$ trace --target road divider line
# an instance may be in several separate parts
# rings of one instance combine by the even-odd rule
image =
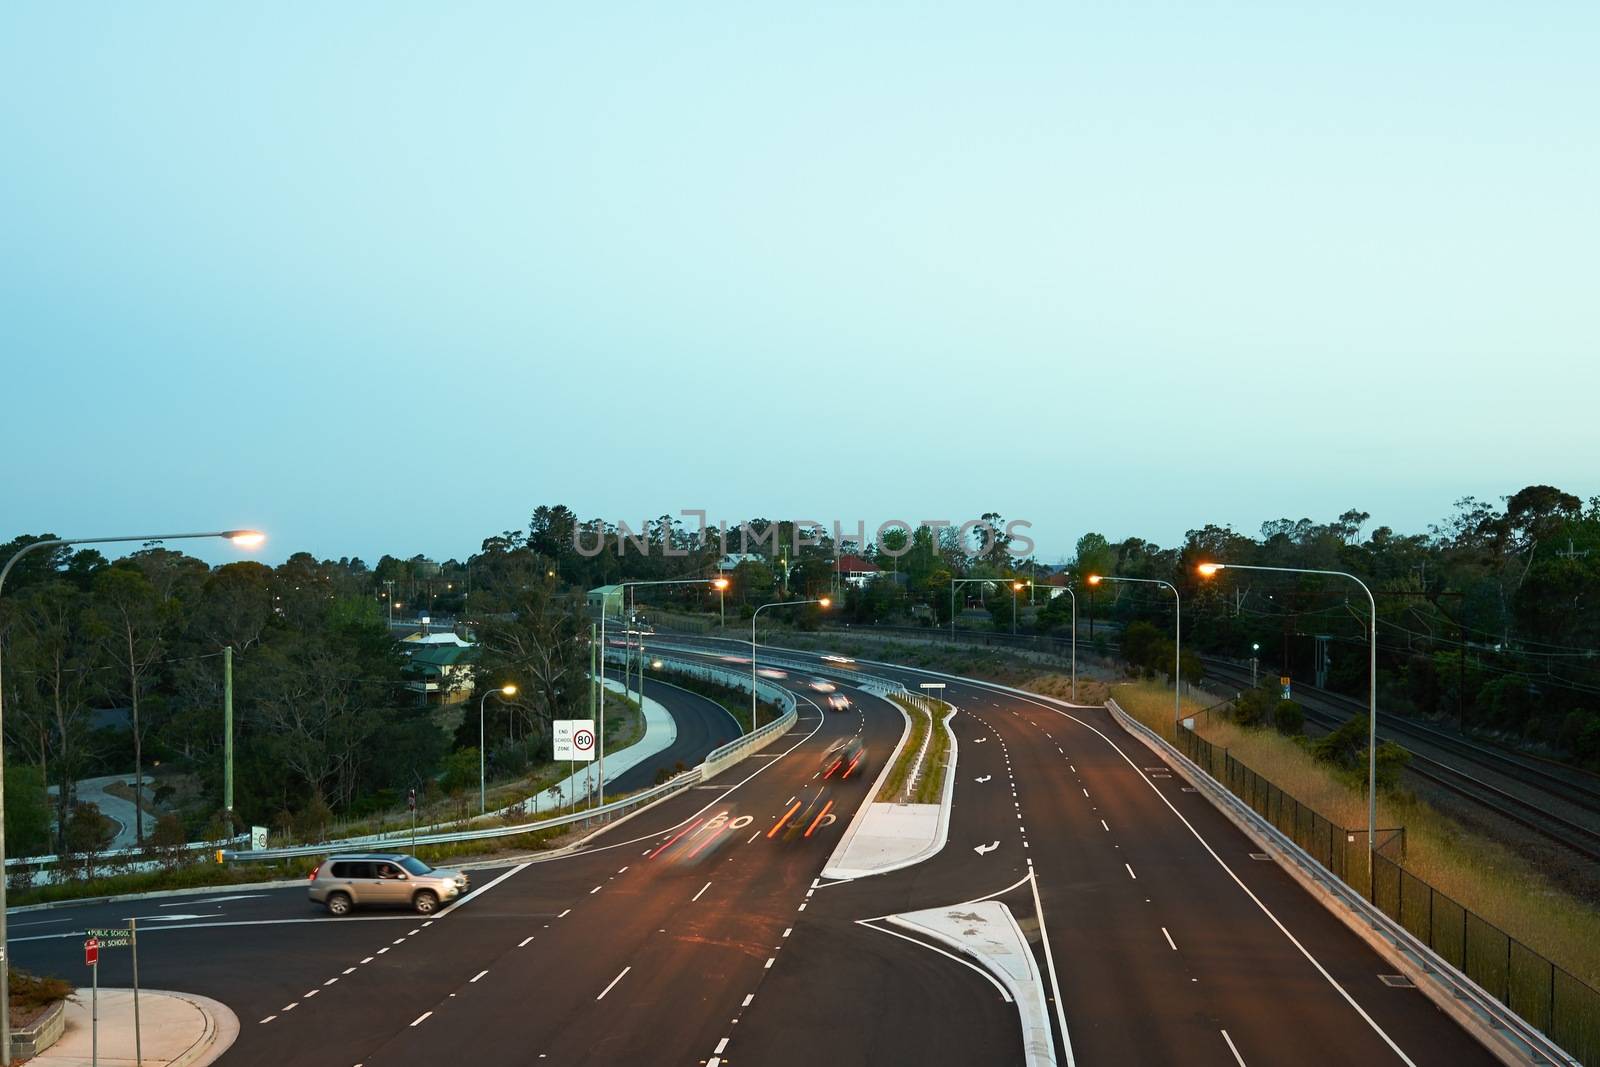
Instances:
[[[631,965],[624,967],[620,973],[615,977],[595,999],[598,1001],[604,998],[631,969]]]
[[[1177,951],[1176,946],[1167,928],[1163,926],[1161,930],[1167,942],[1173,951]]]
[[[1127,871],[1132,879],[1136,880],[1136,876],[1132,869],[1130,864],[1126,863],[1124,865]]]
[[[439,912],[437,918],[443,918],[468,902],[491,889],[530,866],[529,862],[523,862],[515,866],[478,888],[457,899],[450,906]]]
[[[700,898],[709,888],[712,883],[709,881],[691,898],[691,902],[697,902]]]
[[[519,948],[524,947],[533,940],[533,935],[530,935],[522,940],[517,947]]]
[[[475,984],[490,972],[486,969],[481,971],[469,980],[469,984]]]
[[[1226,1030],[1222,1030],[1221,1034],[1236,1062],[1241,1067],[1246,1067],[1245,1062],[1228,1034]]]
[[[419,1025],[432,1015],[433,1013],[431,1010],[424,1013],[416,1019],[410,1024],[410,1027],[415,1027]]]

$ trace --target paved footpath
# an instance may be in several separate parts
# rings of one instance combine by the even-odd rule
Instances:
[[[190,994],[147,989],[139,991],[140,1045],[144,1067],[197,1067],[215,1062],[233,1043],[240,1029],[235,1013],[216,1000]],[[97,1001],[98,1025],[98,1064],[104,1067],[121,1067],[135,1064],[133,998],[131,989],[100,989]],[[91,1030],[91,990],[79,988],[74,999],[67,1001],[65,1030],[59,1040],[29,1062],[50,1067],[87,1067],[91,1062],[93,1038]]]

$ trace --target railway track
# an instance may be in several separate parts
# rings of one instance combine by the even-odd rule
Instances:
[[[1600,831],[1550,809],[1549,797],[1555,797],[1600,819],[1600,791],[1575,778],[1583,773],[1574,769],[1572,777],[1530,764],[1522,758],[1454,737],[1420,723],[1379,717],[1379,737],[1399,744],[1413,757],[1406,771],[1600,864]],[[1336,729],[1354,714],[1366,712],[1365,706],[1342,696],[1317,691],[1313,697],[1298,696],[1309,723],[1326,730]],[[1542,796],[1522,795],[1417,748],[1419,741],[1520,783],[1522,787]],[[1214,677],[1247,684],[1248,673],[1228,663],[1207,661],[1206,668]]]

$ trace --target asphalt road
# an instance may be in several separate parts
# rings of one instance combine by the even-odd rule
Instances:
[[[960,760],[948,845],[930,861],[895,873],[838,884],[817,875],[901,732],[902,718],[888,703],[852,690],[853,711],[823,713],[803,677],[786,680],[804,698],[798,726],[759,755],[598,835],[577,854],[473,873],[473,895],[430,921],[381,911],[334,921],[308,905],[301,887],[86,906],[14,915],[12,952],[21,966],[83,978],[79,929],[140,916],[143,983],[215,996],[239,1013],[243,1032],[225,1064],[603,1063],[744,1064],[1020,1063],[1016,1009],[975,969],[877,921],[890,913],[998,897],[1015,912],[1049,981],[1049,1007],[1079,1064],[1489,1064],[1493,1058],[1415,990],[1384,986],[1385,964],[1272,863],[1252,859],[1250,841],[1096,708],[1064,713],[1042,702],[948,679]],[[860,731],[870,756],[849,782],[816,779],[827,746]],[[834,805],[810,837],[767,833],[824,787]],[[125,983],[126,950],[108,950],[101,982]],[[930,675],[865,665],[860,669],[917,683]]]
[[[81,930],[138,916],[141,920],[140,977],[147,987],[189,990],[221,999],[238,1013],[244,1028],[227,1064],[407,1064],[451,1058],[464,1062],[699,1062],[707,1059],[787,941],[785,933],[869,782],[860,772],[847,782],[827,783],[837,816],[821,820],[810,838],[766,834],[802,798],[824,786],[816,778],[826,747],[860,731],[874,756],[886,753],[900,733],[900,716],[887,707],[827,714],[805,697],[800,722],[784,738],[712,781],[669,799],[600,835],[578,854],[473,874],[473,895],[428,922],[406,913],[371,912],[336,921],[309,905],[300,887],[84,906],[15,915],[12,952],[23,967],[82,978]],[[127,982],[126,953],[116,950],[101,971],[103,985]]]
[[[676,725],[676,738],[671,746],[608,783],[608,789],[617,792],[631,792],[653,786],[660,770],[688,769],[702,762],[708,753],[738,736],[741,728],[729,712],[716,702],[702,695],[648,676],[644,683],[644,695],[661,703],[671,715]]]

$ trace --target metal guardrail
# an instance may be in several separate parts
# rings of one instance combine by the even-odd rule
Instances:
[[[1466,1005],[1490,1027],[1526,1050],[1534,1062],[1578,1066],[1580,1061],[1433,950],[1410,931],[1317,860],[1278,827],[1159,734],[1124,711],[1111,699],[1106,704],[1123,727],[1154,741],[1169,758],[1187,767],[1197,782],[1209,785],[1208,793],[1233,810],[1235,814],[1287,855],[1325,890],[1423,972],[1440,982],[1454,999]]]

